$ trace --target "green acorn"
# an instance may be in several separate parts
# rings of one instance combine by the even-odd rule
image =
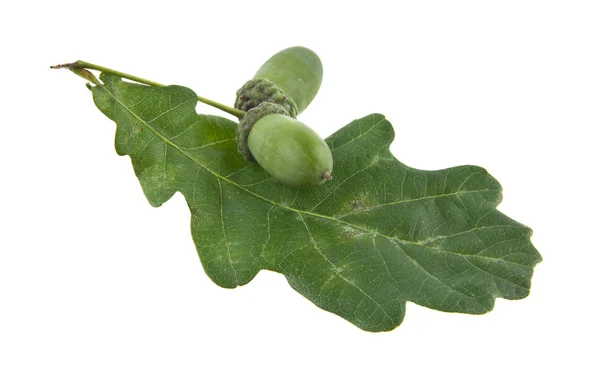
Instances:
[[[238,149],[246,158],[255,160],[274,178],[287,186],[295,188],[312,188],[332,179],[333,160],[331,151],[323,139],[309,127],[288,115],[285,109],[281,105],[265,102],[253,109],[249,110],[238,126]]]
[[[270,114],[256,122],[248,138],[248,146],[257,162],[273,177],[284,184],[294,188],[312,188],[332,179],[331,174],[333,166],[333,159],[330,149],[323,139],[309,127],[291,117],[280,114]]]
[[[269,102],[281,105],[289,112],[290,116],[295,117],[303,111],[313,100],[321,85],[323,74],[323,68],[319,57],[310,49],[303,47],[290,47],[277,53],[267,60],[259,69],[252,80],[248,81],[237,93],[235,108],[245,111],[255,107],[264,102]]]

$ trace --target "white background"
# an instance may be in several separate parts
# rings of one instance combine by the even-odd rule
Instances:
[[[0,235],[0,375],[277,375],[427,374],[462,375],[598,374],[599,225],[598,130],[600,126],[600,14],[598,1],[394,1],[328,2],[324,1],[150,2],[102,1],[93,6],[67,0],[46,2],[8,2],[0,6],[1,58]],[[199,94],[231,105],[237,90],[273,52],[294,45],[305,45],[320,54],[325,72],[321,91],[301,119],[325,137],[354,119],[375,112],[384,113],[397,130],[392,152],[403,162],[420,169],[439,169],[468,163],[485,167],[505,187],[501,211],[534,229],[533,242],[545,259],[535,270],[530,297],[519,301],[498,300],[494,311],[482,316],[442,313],[408,303],[405,322],[391,333],[365,333],[341,318],[321,310],[291,289],[281,275],[263,271],[247,286],[227,291],[210,282],[202,269],[189,232],[189,213],[181,194],[156,210],[147,203],[127,157],[117,157],[113,145],[115,125],[96,109],[82,79],[66,71],[51,71],[49,65],[82,59],[161,82],[187,85]],[[199,104],[198,112],[220,114],[217,110]]]

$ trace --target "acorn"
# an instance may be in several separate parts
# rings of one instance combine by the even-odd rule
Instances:
[[[265,102],[248,112],[238,127],[238,147],[243,155],[248,159],[255,160],[274,178],[285,185],[294,188],[312,188],[332,179],[333,159],[331,151],[327,144],[314,130],[297,120],[289,116],[283,107],[276,104]]]
[[[280,104],[289,112],[291,117],[295,117],[306,109],[316,95],[321,85],[323,74],[323,68],[319,58],[311,49],[297,46],[285,49],[277,53],[270,58],[259,68],[254,77],[238,90],[235,104],[235,108],[245,111],[255,107],[264,102],[268,102]]]
[[[313,51],[303,47],[291,47],[274,55],[263,64],[254,77],[238,90],[235,107],[247,112],[240,120],[236,137],[238,149],[246,159],[256,161],[274,178],[287,186],[295,188],[312,188],[332,179],[333,160],[331,151],[323,139],[309,127],[295,119],[311,102],[320,88],[323,72],[321,61]]]

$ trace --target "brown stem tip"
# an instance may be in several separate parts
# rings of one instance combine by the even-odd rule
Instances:
[[[322,173],[321,177],[326,180],[331,180],[334,178],[330,175],[330,171],[328,170],[326,170]]]
[[[51,69],[70,69],[78,66],[77,62],[72,62],[74,63],[67,63],[50,66]]]

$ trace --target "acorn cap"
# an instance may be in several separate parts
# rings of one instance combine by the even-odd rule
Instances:
[[[238,150],[244,157],[247,160],[253,161],[255,160],[248,146],[248,137],[252,128],[257,121],[266,116],[272,114],[280,114],[290,116],[289,112],[287,111],[285,107],[279,104],[274,103],[268,102],[263,102],[254,107],[247,110],[245,116],[241,118],[236,130],[236,142]]]
[[[294,118],[298,115],[298,107],[292,98],[286,95],[286,94],[281,88],[271,81],[265,78],[255,78],[246,82],[236,93],[237,97],[234,106],[235,108],[246,112],[265,102],[277,104],[283,106],[289,115]]]

